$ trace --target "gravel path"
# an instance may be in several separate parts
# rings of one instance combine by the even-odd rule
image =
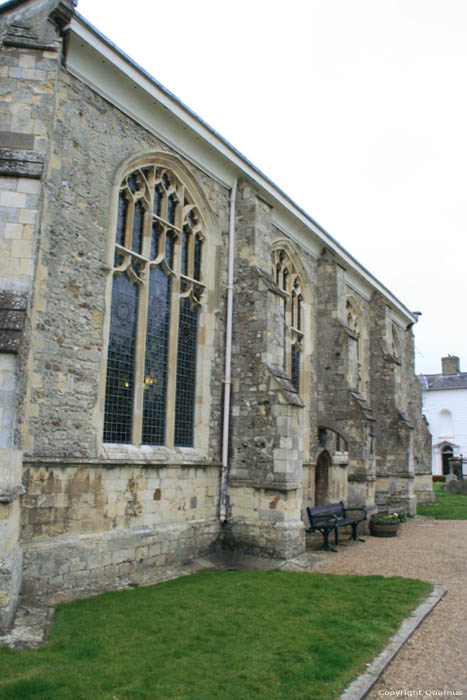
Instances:
[[[385,698],[430,697],[467,697],[467,521],[438,521],[427,518],[416,517],[403,524],[396,538],[377,538],[367,535],[365,543],[351,543],[345,548],[339,548],[339,554],[322,552],[323,561],[315,565],[313,572],[366,575],[400,576],[420,579],[446,585],[447,594],[428,616],[405,645],[366,697],[370,700]]]

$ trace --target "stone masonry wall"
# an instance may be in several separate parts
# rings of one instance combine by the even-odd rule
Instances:
[[[53,27],[42,14],[48,34],[40,37],[42,50],[9,45],[2,55],[1,70],[5,88],[0,129],[8,148],[1,151],[0,208],[0,243],[3,255],[0,272],[32,296],[21,353],[22,380],[18,387],[17,434],[28,458],[23,478],[27,490],[22,509],[22,540],[25,588],[72,587],[87,576],[109,580],[139,565],[158,565],[182,559],[206,548],[217,538],[217,499],[219,467],[224,324],[224,299],[228,221],[228,191],[185,160],[184,167],[196,178],[218,221],[217,285],[205,295],[217,323],[200,329],[212,347],[213,362],[206,375],[211,399],[203,455],[191,449],[168,455],[164,448],[143,452],[121,448],[103,468],[99,415],[109,272],[106,268],[110,213],[114,203],[116,173],[124,161],[144,152],[172,152],[157,139],[60,68],[60,41],[49,31]],[[15,589],[9,599],[14,600],[21,580],[21,548],[11,548],[17,559],[8,565]],[[3,520],[16,527],[14,539],[18,540],[19,502],[1,507]],[[22,453],[18,453],[16,476],[20,483]],[[41,24],[36,21],[31,31],[40,32]],[[0,576],[0,607],[4,603]],[[147,467],[157,462],[157,471]]]
[[[22,442],[21,435],[17,430],[22,410],[26,382],[25,361],[29,345],[24,336],[24,329],[30,326],[26,314],[32,290],[42,189],[41,179],[48,154],[53,113],[55,84],[59,67],[61,43],[58,33],[61,20],[66,21],[67,9],[59,22],[46,20],[54,2],[43,2],[1,14],[0,20],[0,319],[0,552],[0,630],[7,629],[12,619],[21,582],[22,552],[18,543],[20,514]]]
[[[318,376],[318,426],[324,428],[329,428],[343,436],[347,443],[349,467],[341,467],[341,471],[347,471],[346,478],[349,485],[345,500],[351,505],[357,507],[365,505],[372,508],[374,501],[374,457],[370,450],[371,444],[369,435],[370,425],[373,419],[370,407],[365,399],[349,386],[349,376],[353,376],[349,369],[349,330],[338,313],[339,308],[345,309],[346,286],[343,280],[343,271],[329,251],[323,250],[318,269],[319,296],[318,301],[318,330],[319,344],[317,348]],[[331,501],[336,500],[330,492],[329,497]]]
[[[109,234],[109,219],[114,197],[113,185],[117,170],[124,161],[139,153],[169,150],[154,137],[69,75],[62,71],[58,88],[54,128],[54,142],[47,179],[32,322],[34,331],[29,364],[30,388],[25,413],[25,448],[28,455],[96,458],[100,451],[101,437],[96,428],[99,423],[99,392],[102,388],[100,373],[105,351],[104,329],[109,273],[105,267]],[[214,341],[215,371],[211,373],[212,413],[211,456],[218,460],[218,423],[220,415],[223,328],[222,315],[218,315]],[[228,192],[212,181],[198,177],[219,218],[219,229],[228,231]],[[225,270],[224,249],[219,253],[219,269]],[[199,174],[188,162],[186,168]]]
[[[239,545],[266,553],[280,552],[282,556],[291,556],[304,550],[304,530],[300,517],[302,468],[304,445],[304,404],[284,371],[283,294],[270,275],[273,235],[270,207],[252,189],[247,182],[240,182],[238,190],[236,238],[237,244],[235,309],[233,323],[232,462],[229,493],[232,531]],[[271,502],[284,507],[270,507]]]
[[[90,582],[110,586],[143,568],[179,562],[206,550],[220,536],[218,523],[229,205],[229,191],[66,71],[60,34],[74,12],[71,0],[31,0],[14,13],[1,14],[0,95],[0,430],[0,534],[3,554],[0,563],[0,628],[7,628],[14,611],[23,570],[23,591],[30,592],[79,588]],[[257,552],[289,558],[304,551],[304,527],[301,517],[304,462],[307,492],[313,489],[315,464],[324,448],[331,459],[330,492],[354,505],[374,506],[373,404],[378,415],[379,494],[393,493],[411,503],[414,458],[423,477],[426,430],[415,441],[408,421],[419,427],[413,367],[407,359],[413,348],[407,334],[398,366],[404,395],[395,397],[394,358],[387,349],[389,314],[380,296],[358,302],[365,324],[363,395],[354,390],[358,356],[351,330],[345,324],[346,285],[344,269],[328,250],[317,261],[273,227],[271,207],[247,180],[239,182],[237,199],[231,443],[228,524],[237,543]],[[175,161],[194,186],[211,220],[209,258],[213,282],[204,297],[198,343],[208,349],[198,364],[203,394],[197,394],[197,416],[202,418],[195,449],[103,444],[101,434],[111,279],[108,262],[114,236],[112,228],[122,167],[144,154]],[[305,290],[305,335],[300,393],[284,371],[284,294],[271,275],[271,247],[282,238],[296,257]],[[319,434],[325,428],[328,442],[320,443]],[[346,439],[348,453],[335,436]],[[21,299],[21,309],[9,303]]]
[[[185,161],[184,166],[194,174],[216,214],[222,234],[217,260],[219,265],[218,288],[208,291],[208,303],[218,311],[215,328],[206,328],[213,346],[213,367],[209,369],[211,406],[206,443],[201,451],[179,449],[170,453],[164,448],[140,449],[121,445],[102,466],[99,460],[109,451],[101,441],[99,412],[101,408],[102,367],[105,351],[104,333],[109,272],[106,267],[110,212],[113,206],[115,175],[123,161],[143,152],[171,152],[165,145],[62,70],[57,87],[53,145],[47,176],[31,325],[29,364],[30,381],[25,402],[23,431],[27,466],[23,475],[26,489],[22,513],[22,542],[24,550],[25,589],[72,587],[88,572],[89,578],[107,580],[134,570],[135,566],[158,565],[186,558],[209,547],[218,535],[217,516],[223,352],[223,291],[225,283],[225,249],[228,227],[228,192]],[[57,547],[49,546],[52,536]]]
[[[409,419],[414,427],[413,446],[414,492],[418,504],[429,504],[434,503],[435,498],[433,490],[432,475],[432,437],[422,412],[422,396],[423,392],[421,383],[415,372],[414,345],[414,336],[411,327],[406,334],[406,346],[405,351],[407,371],[404,381],[407,387],[407,407]]]
[[[406,331],[401,329],[399,333],[402,337],[400,348],[400,357],[395,356],[389,335],[391,327],[390,310],[382,296],[375,292],[372,297],[371,310],[371,401],[376,420],[376,504],[383,509],[403,510],[414,515],[416,505],[413,489],[414,470],[413,465],[413,437],[414,429],[409,416],[400,410],[408,405],[408,376],[410,369],[407,358],[408,349],[407,344]],[[396,379],[397,373],[400,373],[402,394],[398,397]]]
[[[107,466],[97,464],[91,469],[88,464],[43,464],[30,461],[25,467],[23,479],[27,494],[23,497],[21,531],[24,556],[23,591],[54,590],[78,586],[86,581],[85,571],[90,580],[111,584],[113,579],[129,575],[139,567],[160,566],[182,561],[207,549],[217,538],[219,527],[217,513],[220,475],[218,467],[144,467],[135,465]]]

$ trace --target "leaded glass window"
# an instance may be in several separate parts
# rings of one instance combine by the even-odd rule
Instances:
[[[120,187],[116,228],[111,311],[104,418],[104,442],[193,447],[194,439],[198,327],[205,286],[203,279],[203,244],[205,240],[201,215],[194,201],[182,183],[170,170],[156,166],[135,169],[125,177]]]
[[[292,261],[286,250],[282,248],[274,249],[272,257],[273,276],[277,284],[284,293],[284,369],[290,377],[292,383],[296,390],[300,392],[300,375],[304,336],[303,329],[303,298],[300,278]]]
[[[348,343],[348,374],[349,384],[352,389],[358,392],[363,392],[363,384],[361,374],[361,363],[362,345],[359,313],[350,299],[346,300],[346,320],[347,326],[352,334],[349,338]]]

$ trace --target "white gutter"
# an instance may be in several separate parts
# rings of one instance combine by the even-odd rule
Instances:
[[[235,179],[231,190],[230,203],[229,232],[229,248],[227,294],[226,342],[225,347],[224,397],[223,416],[222,459],[219,518],[222,524],[226,519],[227,493],[227,486],[229,467],[229,439],[230,417],[231,375],[232,341],[233,299],[234,268],[235,252],[235,218],[237,183],[237,179]]]

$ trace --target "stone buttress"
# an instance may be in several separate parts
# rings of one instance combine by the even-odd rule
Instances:
[[[402,510],[413,515],[416,510],[416,501],[414,493],[414,427],[409,410],[409,387],[404,381],[405,377],[411,369],[408,362],[407,344],[411,346],[412,335],[410,330],[395,323],[390,309],[380,294],[376,292],[372,296],[371,311],[371,398],[373,410],[377,420],[376,447],[376,504],[383,509]]]
[[[327,493],[320,494],[320,479],[318,473],[316,494],[321,502],[345,501],[349,505],[357,507],[367,506],[371,509],[374,505],[374,454],[373,435],[375,419],[365,395],[366,386],[359,386],[356,378],[358,373],[352,366],[352,361],[357,335],[349,326],[345,315],[346,291],[343,269],[327,250],[323,251],[318,267],[318,332],[319,342],[317,346],[318,362],[318,425],[320,433],[319,450],[317,456],[317,471],[320,465],[320,453],[328,452],[334,477],[330,479]]]
[[[233,325],[233,360],[231,470],[229,483],[230,523],[233,535],[239,546],[285,558],[304,551],[304,527],[301,517],[301,485],[303,456],[304,410],[303,402],[284,371],[283,294],[271,277],[271,211],[269,205],[260,198],[247,183],[241,182],[238,190],[236,240],[236,292]]]

